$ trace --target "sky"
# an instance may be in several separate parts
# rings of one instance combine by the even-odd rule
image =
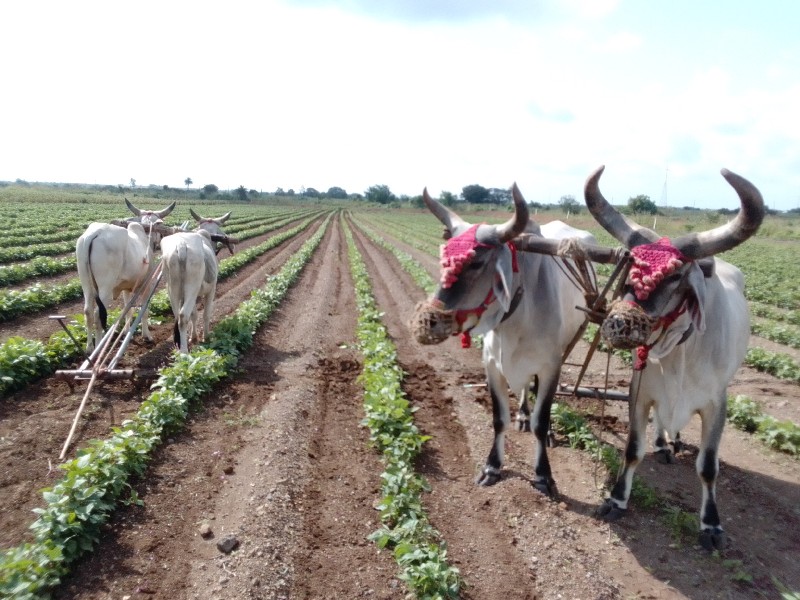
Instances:
[[[724,2],[617,0],[322,0],[78,2],[14,0],[0,4],[0,77],[0,180],[84,183],[183,187],[187,177],[193,184],[264,191],[338,188],[361,193],[372,185],[387,185],[396,195],[459,193],[467,184],[508,189],[515,181],[528,201],[555,203],[566,194],[582,201],[584,180],[600,164],[607,167],[599,185],[607,198],[618,205],[642,193],[661,206],[735,209],[739,200],[719,173],[725,167],[749,179],[760,189],[768,206],[779,211],[800,207],[800,3],[773,0]]]

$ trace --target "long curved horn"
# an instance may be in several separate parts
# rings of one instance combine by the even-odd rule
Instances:
[[[132,213],[137,216],[140,216],[141,212],[141,210],[139,209],[134,205],[126,198],[125,197],[125,202],[127,206]]]
[[[584,189],[584,196],[587,207],[598,223],[626,247],[630,248],[647,243],[656,242],[660,236],[651,230],[639,225],[615,209],[604,197],[599,189],[599,180],[605,168],[603,164],[587,178]]]
[[[190,209],[190,213],[191,215],[195,220],[199,222],[203,220],[203,218],[196,213],[191,207]]]
[[[460,226],[465,226],[466,222],[454,212],[437,201],[428,194],[426,186],[423,191],[423,201],[429,209],[445,226],[451,232]]]
[[[740,200],[741,208],[735,219],[724,225],[707,231],[683,235],[673,240],[673,245],[689,258],[698,259],[714,255],[730,249],[740,244],[756,233],[763,220],[765,213],[763,198],[758,189],[750,182],[737,174],[722,168],[721,174],[735,190]]]
[[[515,182],[512,186],[512,197],[515,207],[515,214],[509,221],[497,227],[497,231],[501,243],[507,242],[516,237],[525,230],[529,219],[529,210],[526,202]]]
[[[231,214],[231,212],[229,212],[218,218],[214,219],[218,224],[222,224],[226,222],[229,218]]]
[[[176,201],[173,201],[169,206],[159,211],[154,211],[157,216],[162,219],[171,213],[174,209],[176,205]]]

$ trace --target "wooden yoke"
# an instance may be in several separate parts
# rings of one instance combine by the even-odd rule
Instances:
[[[145,232],[149,234],[155,232],[159,234],[163,237],[181,232],[189,232],[192,230],[186,230],[179,227],[170,227],[160,223],[151,225],[142,224]],[[224,244],[233,255],[234,244],[240,243],[238,239],[227,235],[210,234],[212,242]],[[117,220],[110,221],[111,224],[125,228],[132,222],[137,222],[132,220]]]
[[[610,248],[586,243],[576,238],[563,240],[552,239],[528,234],[522,234],[513,239],[513,243],[517,250],[573,259],[588,259],[593,262],[608,264],[616,264],[629,256],[629,252],[625,247]]]

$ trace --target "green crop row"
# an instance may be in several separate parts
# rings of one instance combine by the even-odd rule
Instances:
[[[0,346],[0,397],[17,390],[37,379],[51,374],[57,369],[64,366],[74,357],[80,354],[86,339],[86,330],[81,321],[71,321],[67,326],[80,345],[76,346],[65,331],[53,333],[46,343],[36,340],[25,339],[20,337],[11,337]]]
[[[364,388],[364,407],[366,415],[362,423],[370,429],[370,441],[382,454],[385,470],[382,474],[382,496],[378,507],[381,512],[382,527],[369,536],[381,548],[391,548],[402,571],[400,576],[418,599],[458,598],[461,580],[458,570],[446,563],[446,548],[439,533],[430,525],[421,500],[422,493],[428,490],[428,484],[414,469],[414,462],[427,438],[421,434],[413,421],[413,409],[402,390],[403,372],[397,363],[396,350],[381,320],[381,314],[374,299],[365,265],[355,245],[350,228],[345,228],[351,269],[355,283],[359,314],[357,335],[359,349],[363,356],[364,364],[360,380]]]
[[[17,284],[36,277],[45,277],[54,276],[77,269],[76,268],[77,261],[75,255],[58,258],[54,258],[42,256],[38,256],[27,262],[0,266],[0,286],[7,286]]]
[[[36,284],[23,290],[6,290],[0,291],[0,322],[9,321],[22,315],[40,311],[63,302],[71,301],[81,297],[83,292],[80,280],[76,278],[64,284],[46,287],[40,284]]]
[[[371,240],[388,251],[398,260],[405,271],[409,273],[419,287],[428,293],[432,293],[436,288],[436,283],[423,266],[410,255],[389,242],[372,229],[358,220],[356,224]]]
[[[782,421],[764,413],[759,405],[749,397],[742,395],[728,398],[727,413],[728,420],[737,428],[748,433],[752,433],[769,447],[796,457],[800,455],[800,427],[791,421]]]
[[[44,491],[45,508],[35,510],[39,516],[31,526],[35,540],[0,553],[0,597],[21,600],[44,598],[68,571],[71,563],[94,547],[99,538],[101,529],[118,502],[139,502],[129,484],[132,476],[143,473],[151,454],[165,436],[179,430],[184,424],[189,408],[233,369],[239,357],[251,344],[256,330],[274,312],[318,246],[327,225],[327,220],[325,225],[287,262],[278,274],[269,278],[265,287],[258,290],[231,315],[220,322],[214,330],[206,347],[198,347],[188,355],[173,354],[174,364],[161,370],[153,392],[142,404],[136,415],[114,430],[110,439],[92,441],[76,458],[59,466],[65,473],[64,478],[51,488]]]
[[[800,383],[800,366],[792,357],[787,354],[769,351],[758,347],[749,348],[744,362],[749,366],[761,371],[782,379],[788,380],[796,383]]]

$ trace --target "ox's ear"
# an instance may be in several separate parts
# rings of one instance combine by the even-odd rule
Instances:
[[[696,263],[692,265],[689,275],[689,288],[686,295],[687,301],[687,310],[691,316],[693,324],[697,331],[701,333],[705,331],[705,315],[706,287],[705,276],[702,268]]]
[[[495,266],[496,274],[494,281],[493,288],[494,295],[500,303],[506,313],[510,308],[512,297],[511,290],[513,274],[513,267],[511,251],[504,245],[499,251]]]

